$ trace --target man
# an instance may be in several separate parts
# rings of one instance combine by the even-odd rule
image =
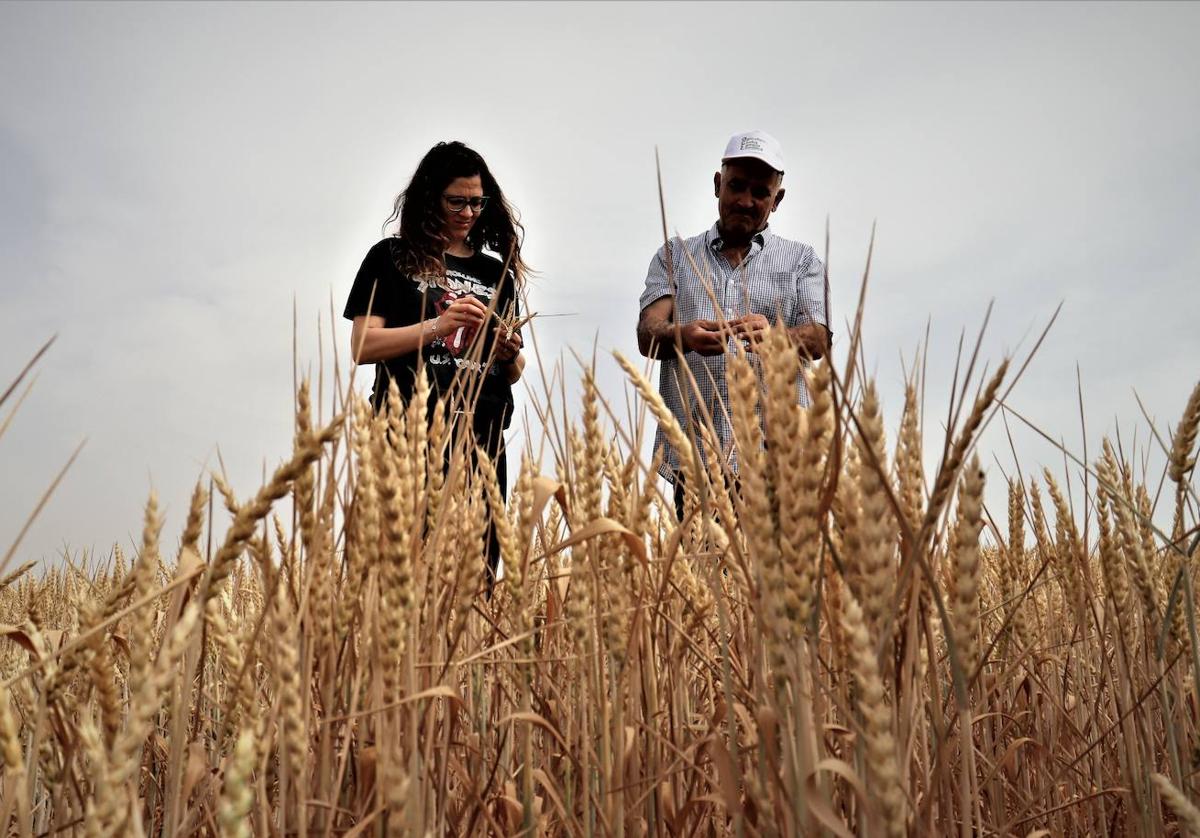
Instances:
[[[729,140],[713,183],[718,204],[718,221],[710,230],[684,241],[674,240],[659,250],[650,264],[641,299],[637,334],[640,353],[661,360],[660,393],[684,429],[710,415],[723,451],[731,451],[733,436],[728,417],[727,352],[736,351],[736,341],[753,353],[766,329],[779,319],[788,330],[803,360],[819,359],[830,350],[824,266],[811,246],[782,238],[769,229],[767,220],[784,199],[782,153],[778,141],[761,130],[736,134]],[[661,474],[674,483],[677,516],[683,517],[683,489],[678,457],[659,428],[654,445],[665,448]],[[807,407],[808,397],[802,377],[797,378],[797,401]],[[696,385],[679,366],[679,349]],[[729,462],[736,473],[736,456]]]

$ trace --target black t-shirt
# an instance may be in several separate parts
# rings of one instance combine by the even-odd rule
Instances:
[[[510,273],[501,281],[504,266],[497,258],[478,252],[468,259],[445,254],[446,280],[408,276],[398,266],[400,241],[393,236],[379,242],[368,251],[357,274],[344,311],[346,319],[369,314],[385,318],[385,327],[402,327],[437,316],[436,302],[449,290],[474,296],[488,306],[497,295],[496,314],[516,316],[520,309]],[[421,349],[377,364],[372,399],[377,411],[385,401],[390,380],[395,380],[401,396],[406,401],[412,395],[418,362],[424,364],[432,386],[431,401],[449,390],[457,375],[482,375],[484,380],[475,405],[474,426],[477,433],[492,435],[497,427],[506,428],[511,418],[513,403],[511,388],[504,367],[498,363],[488,363],[497,320],[491,319],[480,328],[484,331],[482,351],[477,355],[468,351],[456,358],[440,339]]]

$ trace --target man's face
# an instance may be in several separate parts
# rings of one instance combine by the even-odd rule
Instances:
[[[776,209],[783,199],[782,175],[761,161],[752,158],[728,161],[714,177],[715,194],[718,199],[720,227],[725,237],[748,238],[765,227],[770,213]]]

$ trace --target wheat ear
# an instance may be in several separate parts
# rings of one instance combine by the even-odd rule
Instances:
[[[247,726],[239,735],[232,755],[227,765],[218,810],[217,821],[222,838],[249,838],[252,834],[250,815],[253,803],[253,787],[251,777],[257,751],[253,729]]]
[[[979,658],[980,604],[979,597],[980,575],[980,557],[979,540],[984,477],[976,455],[966,469],[959,492],[958,520],[954,542],[955,596],[952,620],[958,654],[969,678],[973,674]]]
[[[1182,486],[1188,474],[1196,466],[1196,458],[1192,453],[1196,444],[1197,434],[1200,429],[1200,381],[1192,390],[1180,422],[1173,437],[1171,452],[1169,459],[1169,475],[1172,480]]]
[[[1151,778],[1160,795],[1179,820],[1180,829],[1187,838],[1200,838],[1200,810],[1176,787],[1162,774],[1154,773]]]
[[[887,703],[873,644],[859,604],[849,592],[844,591],[845,603],[842,620],[850,657],[850,663],[858,689],[858,702],[863,721],[863,732],[868,772],[872,783],[872,795],[879,803],[883,813],[886,834],[894,838],[900,838],[906,833],[903,794],[900,784],[891,709]]]

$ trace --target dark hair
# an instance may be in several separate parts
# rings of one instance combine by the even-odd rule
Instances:
[[[528,271],[520,253],[524,230],[515,211],[509,204],[481,156],[461,142],[438,142],[420,161],[407,187],[395,199],[393,211],[383,226],[398,220],[396,235],[400,242],[397,259],[399,269],[412,276],[445,276],[443,254],[448,240],[443,230],[442,196],[446,187],[456,179],[479,176],[488,201],[467,238],[467,243],[476,250],[486,247],[506,261],[519,287]]]

